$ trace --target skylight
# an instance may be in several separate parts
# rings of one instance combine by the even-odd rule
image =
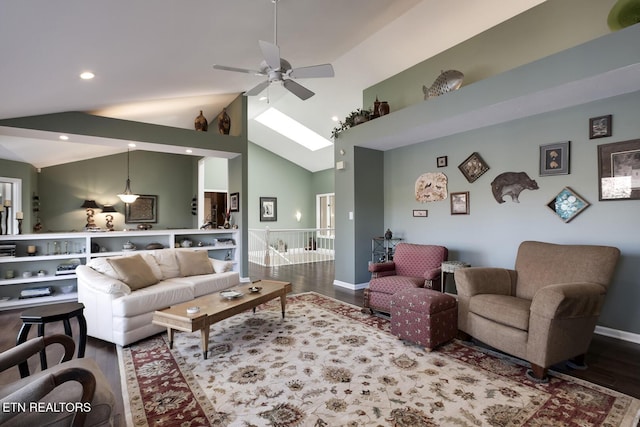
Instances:
[[[269,108],[255,118],[255,120],[286,137],[303,146],[312,151],[315,151],[332,145],[331,141],[325,138],[288,116],[274,108]]]

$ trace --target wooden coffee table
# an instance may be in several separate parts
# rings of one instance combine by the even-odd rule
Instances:
[[[201,331],[201,344],[204,359],[207,359],[210,325],[252,308],[254,312],[256,307],[280,296],[283,318],[285,317],[286,295],[292,290],[291,283],[278,281],[264,280],[232,288],[243,295],[232,299],[225,298],[219,293],[209,294],[184,303],[178,304],[162,310],[156,311],[153,316],[152,323],[167,328],[170,349],[173,345],[174,335],[175,330],[190,332]],[[187,309],[191,307],[199,307],[199,312],[192,314],[187,313]],[[255,286],[263,288],[258,292],[252,293],[248,289]]]

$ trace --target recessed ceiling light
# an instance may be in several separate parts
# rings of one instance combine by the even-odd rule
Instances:
[[[333,116],[331,117],[332,121],[337,122],[339,120],[338,116]]]
[[[136,146],[136,144],[134,143],[128,143],[128,147],[133,148],[137,147]]]
[[[269,108],[255,118],[255,120],[312,151],[331,146],[332,142],[281,112],[273,108]]]
[[[188,149],[184,150],[187,152],[185,153],[191,154],[193,151],[194,150]]]
[[[264,101],[268,100],[268,97],[264,96],[263,96],[259,98],[259,101]]]
[[[80,78],[84,80],[90,80],[94,78],[95,76],[94,72],[86,71],[80,74]]]
[[[60,134],[59,139],[65,141],[69,140],[69,137],[66,135],[61,135]]]

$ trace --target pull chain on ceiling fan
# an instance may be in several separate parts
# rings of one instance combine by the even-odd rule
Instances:
[[[264,59],[261,63],[259,69],[255,70],[233,67],[215,64],[212,68],[220,70],[253,74],[266,77],[268,78],[243,94],[246,96],[253,96],[259,94],[273,82],[281,82],[286,89],[303,100],[310,98],[315,93],[293,80],[299,78],[321,78],[334,76],[334,71],[331,64],[323,64],[297,68],[292,68],[291,64],[285,59],[280,57],[280,50],[277,44],[277,4],[279,0],[271,0],[274,4],[274,43],[259,40],[259,46],[262,52]]]

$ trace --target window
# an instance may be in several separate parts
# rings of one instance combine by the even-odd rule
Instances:
[[[335,193],[328,193],[326,194],[320,194],[316,196],[316,204],[317,208],[316,221],[316,226],[319,230],[317,235],[334,238],[335,216]]]

